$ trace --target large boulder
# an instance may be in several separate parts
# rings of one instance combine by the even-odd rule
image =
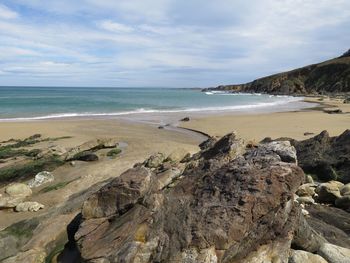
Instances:
[[[320,256],[306,251],[300,250],[291,250],[291,254],[288,263],[328,263],[325,259]]]
[[[327,203],[334,203],[337,198],[341,197],[339,188],[342,186],[337,182],[335,181],[329,181],[331,182],[321,184],[316,188],[316,192],[318,195],[318,199],[320,202]]]
[[[5,192],[9,195],[13,197],[26,197],[31,195],[32,193],[32,191],[29,186],[23,183],[15,183],[6,187]]]
[[[323,244],[323,245],[318,253],[320,255],[330,263],[349,263],[350,261],[350,249],[345,248],[328,243]]]
[[[209,148],[203,150],[190,161],[182,174],[172,173],[167,174],[156,169],[151,170],[143,166],[136,166],[112,181],[91,196],[84,203],[82,211],[83,218],[78,230],[75,234],[75,239],[83,260],[89,262],[204,262],[258,262],[262,258],[268,262],[287,262],[294,231],[299,220],[302,216],[299,209],[293,201],[293,195],[304,179],[304,173],[295,163],[293,159],[285,159],[293,149],[290,145],[286,153],[276,146],[263,145],[245,150],[244,143],[233,134],[229,134]]]
[[[46,171],[42,171],[35,175],[34,179],[28,182],[28,186],[31,188],[38,187],[44,184],[54,181],[55,178],[54,177],[52,173]]]
[[[330,206],[322,205],[319,204],[315,205],[309,205],[307,208],[310,216],[306,218],[309,225],[319,233],[330,243],[344,247],[350,248],[350,238],[349,240],[350,232],[350,213],[346,212],[345,210]]]
[[[350,130],[346,130],[340,136],[331,137],[327,131],[323,131],[318,135],[309,139],[301,141],[291,140],[292,145],[296,148],[299,164],[307,174],[315,174],[319,179],[324,181],[337,180],[346,183],[350,183]]]

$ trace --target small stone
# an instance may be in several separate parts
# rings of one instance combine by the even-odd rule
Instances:
[[[15,183],[11,185],[7,187],[6,186],[5,192],[9,195],[13,197],[26,197],[31,195],[32,193],[32,191],[28,185],[21,183]]]
[[[183,118],[179,121],[186,122],[190,121],[190,118],[189,117],[185,117]]]
[[[70,164],[73,168],[76,164],[76,162],[75,161],[71,161]]]
[[[29,181],[28,186],[31,188],[38,187],[44,184],[54,181],[54,177],[52,173],[45,171],[43,171],[35,175],[35,178],[33,180]]]
[[[44,208],[44,205],[41,204],[37,202],[24,202],[19,204],[15,207],[15,211],[18,212],[26,212],[28,211],[33,212],[37,212],[39,210]]]
[[[310,196],[310,197],[314,196],[315,193],[316,185],[311,183],[306,183],[308,184],[304,184],[300,186],[296,192],[297,195],[302,196]]]
[[[297,197],[297,201],[300,203],[309,204],[314,204],[315,202],[313,198],[309,196],[303,196],[298,198]]]

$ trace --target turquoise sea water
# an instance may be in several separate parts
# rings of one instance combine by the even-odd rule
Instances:
[[[233,94],[209,92],[206,93],[199,90],[189,89],[163,88],[106,88],[98,87],[94,88],[72,87],[0,87],[0,120],[4,121],[10,119],[22,120],[55,118],[85,116],[109,116],[136,115],[142,113],[198,112],[238,111],[247,110],[259,111],[281,106],[285,106],[302,98],[297,98],[282,96],[273,96],[257,94]]]

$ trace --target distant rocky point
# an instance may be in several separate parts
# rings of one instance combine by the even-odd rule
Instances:
[[[350,49],[340,57],[320,63],[307,66],[297,69],[257,79],[251,82],[245,84],[223,85],[213,88],[209,88],[202,90],[205,91],[212,90],[234,92],[263,93],[282,95],[310,95],[333,94],[342,94],[350,92]]]

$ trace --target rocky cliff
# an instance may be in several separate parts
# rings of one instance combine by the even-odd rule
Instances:
[[[175,158],[165,158],[161,155],[156,155],[128,170],[92,195],[84,202],[81,218],[75,233],[70,233],[71,242],[76,244],[84,262],[212,262],[326,262],[322,257],[311,253],[326,254],[334,250],[323,237],[310,227],[303,215],[301,205],[294,201],[294,194],[305,179],[303,171],[298,167],[296,151],[289,141],[268,142],[258,145],[246,144],[234,134],[228,134],[219,140],[211,139],[200,145],[201,151],[191,157],[187,155]],[[350,252],[344,248],[346,253]]]
[[[290,71],[277,74],[257,79],[249,83],[236,85],[224,85],[214,88],[204,89],[207,90],[217,90],[235,92],[264,93],[290,95],[304,95],[313,94],[311,95],[324,94],[345,93],[350,92],[350,51],[348,51],[340,57],[317,64],[311,65]]]

